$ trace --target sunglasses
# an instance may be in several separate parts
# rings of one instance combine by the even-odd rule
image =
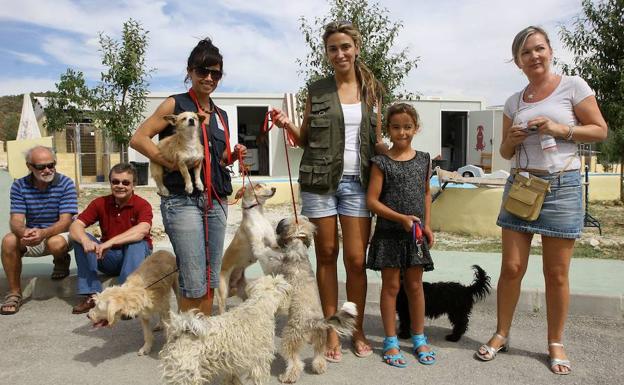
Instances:
[[[56,163],[57,162],[51,162],[53,163],[39,164],[29,163],[30,166],[39,171],[42,171],[46,169],[51,169],[51,170],[55,169]]]
[[[224,73],[220,70],[211,69],[207,67],[195,67],[194,70],[197,76],[204,78],[208,76],[209,75],[211,76],[212,80],[217,81],[221,79]]]
[[[125,180],[113,179],[109,182],[113,185],[117,185],[121,184],[124,186],[129,186],[132,182],[133,181]]]

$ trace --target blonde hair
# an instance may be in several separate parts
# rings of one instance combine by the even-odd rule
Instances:
[[[360,60],[358,55],[355,59],[355,69],[357,78],[361,85],[362,94],[365,95],[366,103],[369,107],[373,107],[376,101],[378,101],[385,91],[383,86],[375,77],[371,70]],[[325,50],[327,50],[327,41],[330,36],[336,33],[343,33],[349,36],[354,41],[355,47],[361,51],[362,43],[362,38],[360,32],[351,22],[345,21],[336,21],[330,23],[325,26],[325,30],[322,36]]]
[[[415,108],[411,105],[407,103],[395,103],[389,107],[386,111],[386,131],[388,130],[392,116],[403,113],[408,114],[412,119],[417,129],[419,129],[421,124],[420,118],[418,113]]]
[[[522,48],[530,36],[536,33],[543,35],[549,47],[552,51],[550,40],[547,33],[543,28],[536,26],[528,26],[519,32],[515,37],[512,44],[512,58],[515,64],[519,65],[520,61],[521,53]]]

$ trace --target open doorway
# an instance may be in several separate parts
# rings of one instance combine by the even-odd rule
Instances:
[[[443,162],[448,166],[448,170],[456,170],[466,164],[467,129],[468,117],[468,112],[464,111],[441,111],[441,154],[442,160],[446,160],[449,162]]]
[[[251,175],[260,175],[269,176],[269,149],[268,136],[262,141],[257,141],[268,107],[246,107],[237,107],[238,127],[238,134],[239,142],[247,147],[248,156],[246,162],[251,163],[250,170]]]

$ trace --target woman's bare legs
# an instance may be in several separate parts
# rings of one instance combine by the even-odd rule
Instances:
[[[366,251],[370,234],[371,223],[371,219],[367,217],[354,217],[343,215],[339,215],[343,241],[343,257],[346,273],[346,292],[348,301],[354,302],[357,307],[358,315],[357,319],[356,330],[353,335],[353,348],[358,355],[367,355],[372,352],[372,348],[365,336],[363,329],[363,321],[365,309],[367,289],[366,262]]]
[[[501,270],[497,288],[497,326],[496,333],[504,337],[508,337],[516,306],[520,295],[521,283],[527,268],[531,241],[534,234],[514,231],[509,229],[502,229],[502,255]],[[493,336],[486,344],[497,350],[500,346],[504,344],[504,340]],[[481,347],[478,352],[489,359],[489,353]]]
[[[543,271],[545,282],[546,306],[548,334],[548,343],[562,343],[564,327],[567,317],[569,305],[569,281],[568,277],[570,262],[574,247],[575,241],[574,239],[555,238],[542,236],[543,258]],[[552,346],[548,345],[549,357],[564,360],[568,359],[562,346]],[[568,372],[569,368],[560,365],[556,365],[552,370],[556,372]]]
[[[339,248],[337,226],[337,216],[319,218],[311,218],[310,221],[316,225],[315,244],[316,264],[316,275],[321,303],[323,311],[325,317],[335,314],[337,310],[338,291],[337,272],[337,259]],[[338,335],[331,329],[328,334],[326,357],[336,360],[340,360],[341,356],[340,341]]]

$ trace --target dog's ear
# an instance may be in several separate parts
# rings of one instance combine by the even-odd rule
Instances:
[[[107,311],[107,319],[109,326],[114,324],[116,320],[116,314],[120,309],[120,305],[115,299],[111,298],[108,302]]]
[[[237,191],[235,195],[235,199],[240,199],[243,195],[245,191],[245,187],[244,186],[242,187]]]
[[[163,116],[163,119],[169,123],[169,124],[174,126],[176,125],[177,117],[176,115],[170,114],[171,115],[167,115]]]

